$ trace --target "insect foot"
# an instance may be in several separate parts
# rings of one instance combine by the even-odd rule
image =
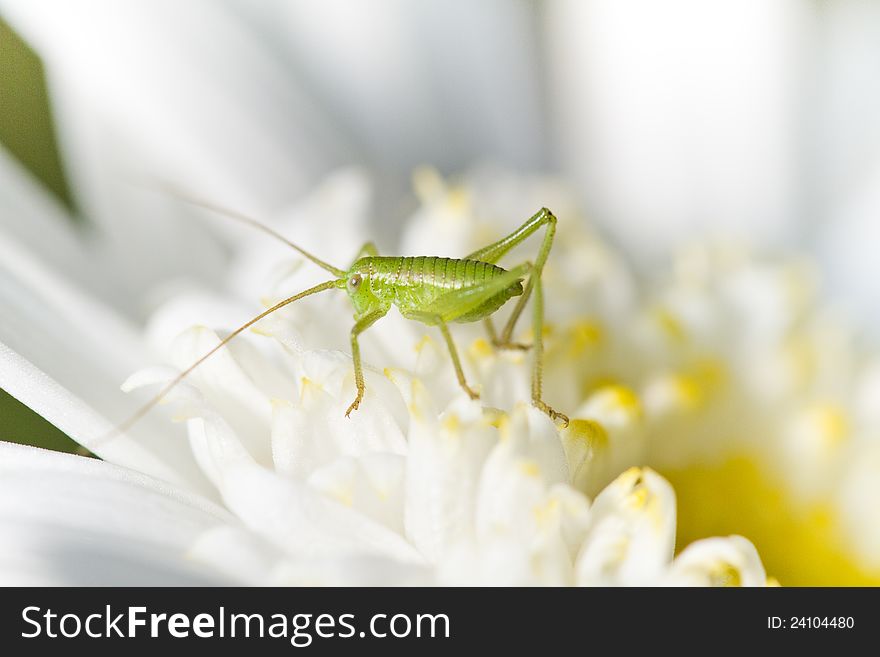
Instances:
[[[358,409],[363,396],[359,393],[358,395],[348,408],[345,413],[345,417],[350,417],[351,412]]]
[[[570,421],[568,417],[564,414],[556,411],[546,403],[540,400],[536,400],[534,404],[537,408],[547,414],[555,423],[557,420],[561,420],[561,428],[564,428],[568,427]]]

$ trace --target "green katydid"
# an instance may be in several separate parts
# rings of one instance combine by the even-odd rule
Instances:
[[[334,267],[296,245],[269,227],[240,213],[172,190],[175,195],[190,203],[255,227],[292,248],[320,267],[332,273],[334,278],[281,301],[234,330],[218,344],[179,374],[117,430],[125,430],[152,408],[199,365],[241,333],[272,313],[304,297],[334,288],[346,290],[355,309],[355,322],[350,335],[356,390],[356,397],[345,412],[346,417],[359,407],[364,397],[365,386],[358,337],[395,306],[404,317],[439,328],[448,348],[460,386],[473,399],[480,397],[467,383],[448,324],[483,320],[493,346],[503,349],[527,349],[531,347],[511,341],[515,326],[530,296],[534,295],[532,327],[533,339],[532,403],[552,419],[568,426],[568,417],[550,407],[542,398],[543,354],[543,295],[541,275],[552,246],[557,219],[549,209],[542,208],[509,235],[460,259],[430,256],[380,256],[372,241],[364,245],[347,271]],[[507,253],[542,227],[546,229],[537,258],[506,270],[495,264]],[[515,295],[520,297],[500,335],[495,330],[490,316]]]

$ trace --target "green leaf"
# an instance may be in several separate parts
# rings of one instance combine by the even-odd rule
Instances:
[[[33,50],[0,17],[0,142],[29,170],[76,216],[74,203],[63,169],[55,133],[42,62]]]

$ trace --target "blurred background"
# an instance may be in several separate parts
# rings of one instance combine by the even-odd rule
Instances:
[[[880,330],[880,305],[875,301],[880,204],[880,3],[870,0],[371,0],[263,0],[75,0],[0,0],[0,230],[11,243],[22,244],[70,281],[136,321],[144,320],[147,292],[163,281],[187,275],[210,285],[227,246],[195,222],[180,228],[179,208],[160,197],[144,200],[130,183],[156,173],[204,196],[262,217],[286,207],[338,166],[362,165],[375,180],[375,233],[388,244],[411,208],[406,206],[413,167],[429,163],[447,175],[486,161],[519,170],[556,174],[573,188],[586,212],[638,271],[649,272],[685,242],[713,236],[742,239],[766,250],[807,252],[819,262],[824,293],[870,335]],[[0,438],[73,449],[64,436],[12,398],[0,392]],[[681,514],[682,538],[736,531],[754,539],[772,574],[782,568],[786,549],[762,545],[761,531],[742,509],[717,527]],[[707,492],[692,482],[674,482],[680,497]]]

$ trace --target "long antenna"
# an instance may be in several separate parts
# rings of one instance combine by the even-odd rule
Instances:
[[[124,432],[132,426],[163,399],[166,395],[197,367],[216,352],[245,330],[277,310],[305,297],[337,286],[337,280],[331,280],[312,287],[305,291],[283,300],[250,320],[236,329],[226,337],[217,345],[197,360],[168,383],[151,399],[130,417],[113,430],[97,441],[100,443]]]
[[[204,199],[193,196],[172,185],[165,183],[161,187],[172,195],[188,203],[241,222],[256,228],[289,246],[319,266],[341,279],[347,273],[325,262],[301,248],[267,225],[238,211],[226,208]]]

